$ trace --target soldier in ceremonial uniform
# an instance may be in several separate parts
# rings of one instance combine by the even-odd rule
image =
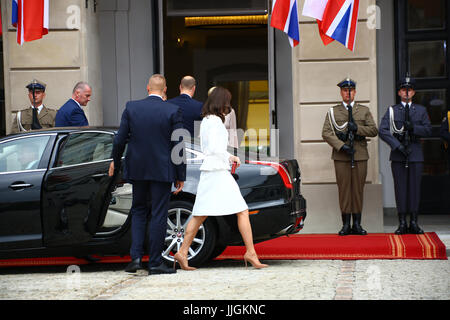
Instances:
[[[409,77],[404,77],[399,84],[398,94],[401,99],[401,103],[388,108],[380,124],[379,132],[380,138],[388,144],[391,148],[390,158],[395,190],[395,195],[399,220],[399,226],[395,233],[400,234],[410,233],[415,234],[420,234],[424,231],[418,226],[418,214],[420,195],[420,189],[424,158],[419,138],[431,135],[431,126],[428,114],[426,108],[420,105],[412,103],[412,99],[415,94],[415,80]],[[410,215],[410,225],[408,229],[406,218],[408,212]]]
[[[348,78],[337,84],[340,88],[340,92],[343,102],[330,108],[325,118],[322,133],[323,139],[333,148],[332,153],[332,157],[334,163],[339,196],[339,202],[342,216],[343,226],[338,235],[358,234],[363,235],[368,234],[361,226],[361,218],[363,203],[363,195],[367,172],[367,162],[369,156],[366,137],[375,137],[378,132],[377,128],[370,111],[368,107],[355,103],[354,99],[356,92],[356,82]],[[353,224],[351,227],[351,220],[353,220]]]
[[[36,130],[37,129],[54,127],[55,123],[56,110],[50,109],[43,105],[43,101],[45,97],[45,93],[46,85],[42,82],[35,79],[25,87],[28,89],[28,95],[31,105],[30,107],[17,111],[12,124],[12,133],[16,133],[22,131]]]

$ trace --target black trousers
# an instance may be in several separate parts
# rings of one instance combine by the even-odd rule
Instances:
[[[409,162],[409,168],[405,168],[405,162],[392,162],[391,167],[393,176],[397,209],[398,213],[403,213],[418,212],[419,208],[420,199],[421,181],[423,169],[423,162]]]
[[[130,253],[132,259],[140,258],[144,255],[143,251],[146,233],[148,233],[149,261],[149,268],[159,266],[162,262],[162,255],[167,228],[167,220],[169,203],[171,187],[172,183],[168,182],[146,181],[132,181],[133,191],[133,199],[131,211],[132,219],[132,241]]]

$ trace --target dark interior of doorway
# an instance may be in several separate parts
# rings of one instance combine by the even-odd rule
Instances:
[[[245,131],[251,126],[257,129],[270,129],[269,117],[268,66],[268,37],[267,24],[230,24],[225,26],[209,25],[201,25],[193,27],[186,26],[185,16],[168,16],[164,14],[163,26],[164,30],[164,74],[167,80],[167,95],[169,99],[179,95],[179,84],[182,77],[186,75],[193,75],[197,81],[197,88],[194,98],[203,102],[207,99],[208,90],[214,86],[223,86],[230,90],[232,97],[231,102],[236,114],[237,126]],[[267,153],[269,143],[267,138],[264,143]]]

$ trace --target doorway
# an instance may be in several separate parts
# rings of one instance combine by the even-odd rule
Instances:
[[[416,79],[417,85],[416,94],[413,101],[426,107],[432,126],[432,136],[421,140],[424,156],[424,170],[422,180],[421,193],[420,212],[426,214],[448,214],[450,210],[450,174],[449,149],[439,135],[439,131],[442,121],[449,110],[450,78],[450,54],[448,47],[450,40],[450,3],[446,0],[400,0],[395,2],[396,18],[397,81],[409,71],[412,77]]]
[[[5,99],[4,79],[3,48],[3,38],[0,31],[0,136],[2,136],[6,135],[6,124]],[[1,6],[0,8],[0,17],[1,15]]]
[[[191,1],[179,0],[161,1],[160,13],[162,34],[160,44],[161,66],[167,81],[167,95],[169,99],[179,95],[179,82],[184,75],[193,75],[197,82],[197,89],[194,98],[203,102],[207,99],[208,90],[214,86],[222,86],[230,90],[232,97],[232,106],[235,111],[238,134],[238,146],[265,155],[270,155],[270,135],[272,123],[271,118],[272,112],[269,102],[269,73],[267,0],[232,0],[228,1],[204,0]]]

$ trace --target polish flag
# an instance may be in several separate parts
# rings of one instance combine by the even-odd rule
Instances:
[[[17,43],[21,45],[25,42],[40,39],[45,35],[48,34],[49,24],[49,0],[12,0],[12,23],[17,29]]]
[[[282,31],[288,35],[291,47],[294,47],[299,44],[300,39],[299,32],[299,24],[297,8],[297,0],[274,0],[273,2],[272,13],[271,17],[270,26],[278,29]]]

